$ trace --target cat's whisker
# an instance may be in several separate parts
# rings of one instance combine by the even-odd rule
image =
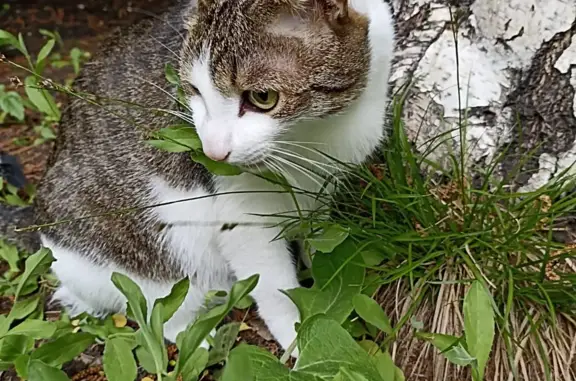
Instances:
[[[159,44],[171,53],[174,56],[171,58],[176,58],[177,60],[180,58],[178,54],[173,50],[154,36],[151,36],[151,37],[155,42]]]
[[[276,150],[275,151],[300,160],[304,162],[308,163],[331,174],[338,172],[342,172],[346,171],[346,170],[337,166],[311,159],[302,155],[300,155],[293,151],[285,150],[277,147],[273,149]],[[327,171],[324,167],[332,169],[334,172]]]
[[[283,163],[301,173],[311,180],[322,190],[323,186],[318,180],[318,179],[314,177],[320,177],[315,173],[304,167],[278,156],[274,156],[274,159],[279,162]]]

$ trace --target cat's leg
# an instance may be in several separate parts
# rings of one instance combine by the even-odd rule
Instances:
[[[84,312],[100,318],[113,313],[125,313],[126,307],[126,299],[110,280],[114,271],[125,274],[139,285],[146,299],[148,307],[148,315],[150,315],[154,301],[169,294],[173,285],[173,282],[158,282],[140,278],[121,269],[96,265],[79,254],[54,244],[43,236],[43,244],[52,250],[53,255],[56,259],[52,266],[52,270],[60,282],[59,288],[54,295],[53,299],[58,302],[74,316]],[[165,338],[174,343],[178,334],[194,321],[198,311],[202,309],[204,304],[206,291],[196,288],[192,284],[182,305],[164,326]],[[206,341],[203,346],[208,347]]]
[[[296,338],[295,325],[300,319],[299,311],[290,299],[280,291],[299,287],[295,266],[292,255],[285,240],[272,240],[280,231],[272,228],[261,229],[238,226],[230,231],[221,232],[221,249],[229,264],[238,279],[244,279],[255,274],[259,274],[259,282],[251,294],[257,304],[259,313],[267,325],[271,333],[284,349],[288,348]],[[299,354],[296,348],[292,353],[294,357]]]

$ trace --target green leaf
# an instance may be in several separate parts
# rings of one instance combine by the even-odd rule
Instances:
[[[106,342],[103,358],[103,365],[106,376],[109,381],[130,381],[135,380],[137,373],[137,366],[130,345],[124,340],[120,338],[112,338]]]
[[[171,64],[167,63],[165,65],[165,76],[168,82],[175,85],[179,85],[180,84],[180,80],[177,72]]]
[[[39,304],[40,295],[38,294],[34,296],[26,299],[20,299],[15,303],[10,312],[8,318],[13,320],[22,319],[34,312]]]
[[[41,49],[38,55],[36,63],[38,65],[51,53],[53,49],[55,44],[55,40],[53,39],[49,39]]]
[[[201,347],[196,349],[190,358],[186,362],[181,370],[183,381],[194,381],[198,380],[199,376],[204,370],[207,366],[209,355],[208,351],[204,348]]]
[[[237,302],[239,303],[235,304],[234,308],[242,310],[248,308],[254,304],[254,301],[249,294],[247,296],[239,301]]]
[[[382,380],[374,361],[337,322],[323,315],[316,315],[303,323],[298,332],[298,346],[300,350],[300,356],[294,368],[300,372],[312,375],[324,379],[329,379],[337,374],[343,366],[354,372],[361,374],[369,380]]]
[[[155,301],[155,305],[159,303],[163,305],[163,323],[167,322],[174,314],[180,307],[184,301],[186,296],[188,292],[190,283],[188,277],[186,277],[180,281],[175,284],[172,288],[170,294],[163,298],[158,299]]]
[[[240,331],[240,322],[232,322],[219,328],[214,338],[214,344],[209,354],[208,366],[211,366],[226,360],[230,352],[236,341],[237,336]]]
[[[352,301],[355,295],[359,294],[362,286],[365,270],[351,261],[350,257],[356,253],[357,249],[352,240],[348,239],[340,245],[331,254],[315,253],[312,269],[314,278],[314,285],[311,289],[299,288],[285,291],[298,307],[303,321],[318,313],[323,313],[341,323],[349,316],[353,309]]]
[[[193,152],[189,155],[191,155],[192,160],[204,166],[210,172],[216,175],[221,176],[234,176],[239,175],[243,172],[239,167],[223,162],[218,162],[210,159],[201,152]]]
[[[6,261],[9,265],[10,271],[15,272],[19,272],[19,268],[18,263],[20,258],[19,253],[17,247],[4,242],[0,240],[0,257]]]
[[[38,81],[35,77],[31,76],[27,76],[25,80],[25,91],[29,99],[39,111],[55,119],[56,120],[60,120],[60,111],[57,106],[52,96],[47,90],[39,88]]]
[[[230,356],[223,373],[221,381],[262,381],[266,380],[281,381],[320,381],[320,379],[303,375],[298,375],[282,365],[277,358],[265,349],[249,345],[242,343],[231,351]]]
[[[189,367],[188,362],[193,360],[193,354],[202,342],[217,325],[232,309],[235,304],[251,292],[257,284],[259,277],[258,275],[254,275],[246,279],[236,282],[233,286],[229,294],[226,303],[213,308],[206,313],[201,315],[186,331],[182,333],[179,347],[180,351],[177,368],[182,369]]]
[[[455,364],[461,366],[467,366],[475,363],[476,359],[470,355],[466,349],[460,344],[461,339],[457,337],[449,335],[418,332],[417,337],[430,342],[438,349],[439,349],[446,359]]]
[[[403,373],[394,363],[388,351],[384,352],[379,347],[375,342],[368,340],[364,340],[358,343],[374,360],[378,369],[379,373],[383,380],[388,381],[403,381],[404,377]]]
[[[300,349],[300,356],[294,368],[290,369],[281,364],[277,358],[264,349],[249,345],[241,344],[232,350],[226,365],[221,381],[331,381],[340,373],[342,366],[346,368],[349,374],[371,381],[391,381],[381,378],[374,361],[350,336],[337,322],[323,315],[316,315],[302,324],[298,336],[298,345]]]
[[[379,304],[371,298],[362,294],[358,294],[354,296],[353,301],[354,308],[360,317],[365,321],[373,325],[382,331],[389,335],[392,335],[393,329],[387,316]]]
[[[30,363],[30,356],[26,354],[20,354],[14,361],[14,367],[18,375],[23,379],[28,379],[28,370]]]
[[[111,279],[114,284],[127,299],[127,302],[134,317],[139,326],[141,327],[146,325],[147,307],[146,300],[139,286],[127,276],[116,272],[113,272]]]
[[[18,50],[24,55],[25,51],[16,37],[12,34],[4,30],[0,30],[0,46],[3,45],[9,45]]]
[[[84,333],[69,333],[51,342],[44,344],[32,353],[31,358],[42,361],[42,362],[52,366],[59,366],[73,359],[89,347],[95,341],[95,337],[88,333]]]
[[[27,284],[28,280],[35,276],[45,273],[49,268],[54,259],[49,249],[45,248],[42,248],[34,254],[27,258],[25,262],[25,270],[21,277],[15,294],[15,298],[18,298],[23,288]]]
[[[74,74],[78,74],[80,70],[80,64],[82,56],[82,52],[79,48],[75,47],[70,50],[70,57],[74,70]]]
[[[23,335],[28,336],[35,339],[47,339],[52,337],[56,331],[56,325],[52,322],[34,319],[27,319],[6,333],[5,336],[16,335]]]
[[[188,124],[180,124],[161,129],[157,132],[157,136],[162,139],[170,141],[185,146],[194,150],[199,150],[203,147],[200,139],[194,127]]]
[[[70,380],[65,373],[61,370],[50,366],[38,360],[31,360],[29,364],[28,373],[28,381],[68,381]]]
[[[6,112],[16,119],[20,121],[24,120],[25,115],[25,111],[23,101],[19,94],[15,92],[7,92],[4,96],[0,97],[0,109]]]
[[[349,370],[345,368],[341,368],[337,375],[333,378],[333,381],[371,381],[369,380],[368,380],[362,375],[356,372],[350,371]]]
[[[491,297],[487,292],[481,282],[475,280],[465,297],[463,310],[464,314],[464,325],[465,337],[468,350],[471,356],[475,357],[477,361],[477,380],[483,380],[484,372],[490,354],[494,338],[495,331],[494,324],[494,311],[491,302]]]
[[[317,250],[324,253],[330,253],[348,237],[349,233],[349,229],[348,229],[336,224],[331,224],[323,229],[322,233],[318,235],[313,238],[307,239],[310,245]]]
[[[156,372],[156,364],[153,357],[147,349],[141,346],[140,346],[135,349],[136,356],[138,360],[138,364],[144,368],[147,372],[152,374]]]
[[[24,335],[13,335],[3,338],[0,342],[0,358],[3,361],[13,361],[19,356],[26,353],[32,349],[34,345],[34,339]]]
[[[146,140],[145,142],[150,145],[158,149],[169,152],[175,153],[186,152],[191,151],[191,148],[171,141],[165,140]]]

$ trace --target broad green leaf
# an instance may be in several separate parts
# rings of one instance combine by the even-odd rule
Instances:
[[[352,301],[355,295],[359,294],[362,286],[365,270],[351,261],[350,257],[356,253],[357,249],[352,240],[348,239],[340,245],[330,254],[320,253],[315,254],[312,268],[314,279],[314,285],[311,289],[299,288],[285,291],[298,307],[303,321],[318,313],[323,313],[341,323],[349,316],[353,309]]]
[[[360,317],[365,321],[373,325],[390,336],[393,332],[393,329],[387,316],[379,304],[371,298],[362,294],[358,294],[354,296],[353,301],[354,308]]]
[[[25,91],[29,99],[39,111],[55,119],[56,120],[60,120],[60,111],[55,102],[53,97],[47,90],[39,88],[38,80],[34,76],[29,76],[25,78]]]
[[[181,340],[178,339],[180,352],[177,365],[178,369],[183,369],[189,366],[187,363],[194,360],[193,355],[202,342],[217,325],[232,309],[235,304],[251,292],[257,284],[259,277],[258,275],[254,275],[246,279],[242,280],[235,283],[228,295],[227,302],[213,308],[206,313],[202,315],[185,331],[181,335]]]
[[[18,375],[23,379],[28,379],[28,370],[30,362],[30,356],[26,354],[20,354],[14,361],[14,367]]]
[[[25,262],[25,270],[21,277],[15,294],[15,298],[18,298],[23,288],[26,284],[28,280],[34,276],[39,275],[47,271],[54,259],[49,249],[45,248],[42,248],[34,254],[27,258]]]
[[[11,336],[4,337],[0,342],[0,358],[3,361],[13,361],[19,356],[28,352],[33,348],[34,344],[34,339],[30,337],[23,335],[15,335]]]
[[[200,347],[201,348],[197,348],[189,359],[184,365],[180,372],[184,381],[197,381],[199,376],[207,366],[208,362],[209,355],[208,351],[204,348]]]
[[[234,176],[239,175],[243,172],[239,167],[223,162],[218,162],[210,159],[202,153],[198,152],[191,152],[191,156],[192,160],[204,166],[210,172],[216,175],[221,176]]]
[[[95,337],[88,333],[84,333],[69,333],[51,342],[44,344],[32,353],[31,358],[34,359],[39,360],[51,366],[59,366],[73,359],[89,347],[95,341]]]
[[[146,143],[158,149],[169,152],[176,153],[191,151],[191,148],[171,141],[165,140],[147,140]]]
[[[152,361],[153,371],[152,373],[156,373],[163,372],[166,368],[168,364],[168,359],[166,347],[164,344],[164,337],[159,338],[152,331],[150,327],[147,325],[145,326],[141,326],[139,330],[135,333],[136,343],[142,347],[149,354]]]
[[[9,314],[9,319],[17,320],[18,319],[22,319],[34,312],[38,306],[40,299],[40,295],[38,294],[34,296],[25,299],[19,298],[12,308]]]
[[[18,250],[16,246],[7,243],[0,240],[0,257],[6,261],[9,265],[10,271],[17,272],[19,271],[18,263],[20,258]]]
[[[418,332],[417,335],[420,338],[430,342],[438,349],[439,349],[443,356],[451,362],[457,365],[464,366],[470,365],[475,363],[476,359],[469,354],[460,342],[461,339],[457,337],[449,335]]]
[[[180,281],[175,284],[172,288],[170,294],[165,297],[156,300],[155,304],[161,303],[163,306],[163,323],[167,322],[174,314],[180,307],[184,301],[186,296],[188,292],[190,283],[188,277],[186,277]]]
[[[164,324],[163,317],[164,317],[163,304],[161,303],[156,303],[153,308],[152,313],[150,319],[150,327],[157,341],[161,341],[164,337],[163,332],[163,322]]]
[[[313,238],[307,239],[308,243],[315,249],[321,252],[326,253],[330,253],[348,237],[349,233],[349,229],[348,229],[336,224],[331,224],[324,228],[323,232],[317,236]]]
[[[24,106],[22,99],[18,93],[14,92],[7,92],[4,96],[0,97],[0,110],[3,110],[16,119],[20,121],[24,120],[25,115],[25,111]]]
[[[403,373],[394,363],[388,351],[383,352],[380,348],[375,342],[368,340],[363,340],[358,343],[374,360],[378,369],[379,373],[383,380],[388,381],[404,381],[404,377]]]
[[[56,331],[57,326],[52,322],[34,319],[27,319],[9,331],[5,334],[6,336],[15,335],[23,335],[28,336],[35,339],[47,339],[52,337]]]
[[[350,371],[346,368],[341,368],[337,375],[333,378],[333,381],[371,381],[367,379],[363,375],[356,372]]]
[[[135,349],[136,356],[138,360],[138,364],[144,368],[148,373],[152,373],[152,374],[156,372],[156,365],[154,361],[154,359],[148,350],[141,346],[140,346]]]
[[[166,346],[162,345],[164,341],[164,331],[163,326],[164,310],[162,302],[154,305],[150,319],[149,327],[152,334],[152,339],[149,339],[149,335],[147,333],[147,329],[141,331],[146,342],[139,341],[144,345],[145,348],[149,350],[155,360],[156,366],[156,372],[164,370],[168,364],[168,358]],[[148,337],[144,336],[148,335]]]
[[[28,381],[70,381],[66,374],[61,370],[50,366],[38,360],[30,360],[28,371]]]
[[[137,366],[130,346],[127,342],[120,338],[112,338],[106,342],[103,358],[103,365],[106,376],[109,381],[131,381],[136,379],[137,373]]]
[[[232,322],[219,328],[214,338],[214,344],[209,354],[208,366],[211,366],[226,360],[233,346],[240,331],[240,322]]]
[[[242,310],[248,308],[254,304],[254,300],[249,296],[251,295],[247,295],[247,296],[239,301],[234,307],[234,308]]]
[[[490,354],[493,343],[495,331],[494,312],[491,302],[491,297],[487,292],[481,282],[475,280],[465,297],[463,310],[464,314],[464,323],[465,337],[468,350],[471,356],[476,358],[478,369],[477,380],[483,380],[484,372]]]
[[[302,324],[298,337],[298,345],[300,349],[300,356],[294,368],[290,369],[281,364],[277,358],[264,349],[244,344],[239,345],[231,351],[221,381],[333,381],[344,366],[350,374],[359,376],[371,381],[391,381],[382,379],[373,360],[350,336],[338,323],[331,319],[321,315],[316,315]]]
[[[0,336],[4,336],[4,334],[8,332],[9,329],[12,322],[12,320],[8,319],[7,316],[3,315],[0,315]]]
[[[55,39],[49,39],[41,49],[38,55],[36,63],[37,65],[41,63],[52,51],[54,47],[55,43]]]
[[[249,345],[242,343],[231,351],[230,356],[228,360],[222,376],[221,381],[265,381],[269,380],[278,381],[321,381],[321,379],[312,376],[297,374],[291,371],[280,363],[277,358],[265,349]]]
[[[177,72],[174,67],[171,64],[167,63],[165,65],[165,76],[168,82],[175,85],[179,85],[180,84],[180,80]]]
[[[111,279],[114,284],[122,293],[126,298],[131,311],[136,321],[139,325],[141,327],[146,325],[147,307],[146,300],[139,286],[127,276],[116,272],[113,272]]]
[[[365,350],[361,348],[347,332],[334,320],[322,315],[316,315],[303,323],[298,332],[298,347],[300,351],[300,355],[294,369],[300,372],[324,379],[330,380],[339,372],[341,367],[345,367],[350,371],[358,373],[372,381],[382,380],[374,361]]]
[[[178,144],[185,146],[194,150],[199,150],[203,147],[200,139],[194,127],[188,124],[180,124],[161,129],[156,133],[159,137]]]

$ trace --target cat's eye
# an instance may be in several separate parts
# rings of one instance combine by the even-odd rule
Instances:
[[[262,111],[269,111],[273,109],[277,104],[279,100],[279,93],[273,90],[269,90],[264,92],[252,91],[246,91],[246,101],[252,106]]]

